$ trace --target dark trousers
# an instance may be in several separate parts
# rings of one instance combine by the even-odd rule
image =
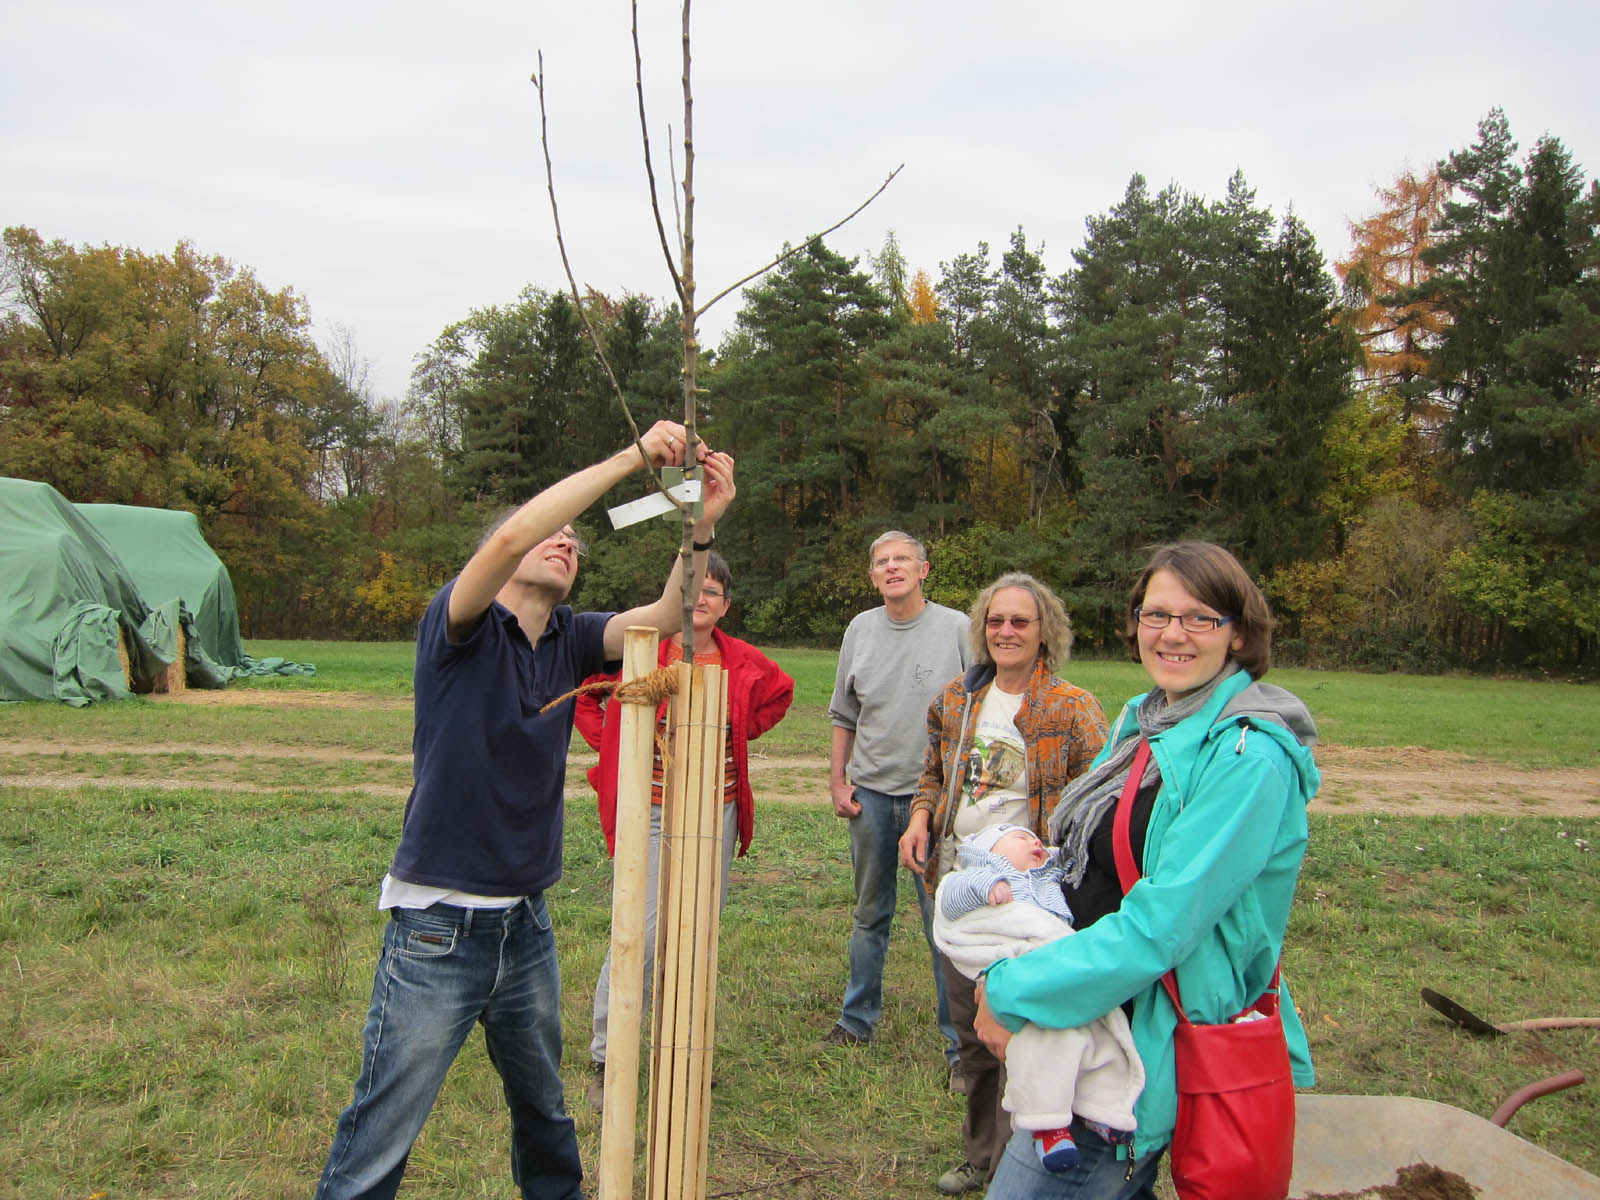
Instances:
[[[977,1008],[974,981],[968,979],[941,957],[950,1015],[958,1036],[958,1059],[967,1083],[967,1108],[962,1129],[963,1144],[967,1162],[993,1173],[998,1166],[1012,1131],[1009,1115],[1001,1106],[1006,1078],[1003,1064],[992,1055],[977,1037],[973,1026]]]

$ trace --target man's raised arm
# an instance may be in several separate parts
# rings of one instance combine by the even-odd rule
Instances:
[[[608,622],[604,634],[606,655],[610,659],[620,658],[623,650],[624,632],[630,626],[654,627],[663,638],[681,631],[683,606],[681,589],[682,557],[675,553],[672,566],[660,596],[650,604],[617,614]],[[713,538],[716,523],[726,511],[735,496],[734,459],[725,453],[704,451],[701,459],[704,475],[701,516],[695,523],[691,539],[695,545],[708,547]],[[696,549],[693,554],[693,568],[697,577],[704,577],[706,549]]]
[[[652,466],[682,465],[686,441],[684,427],[672,421],[659,421],[643,434],[638,445],[631,445],[602,461],[582,469],[552,485],[529,500],[483,542],[460,573],[449,599],[449,626],[453,635],[464,631],[481,616],[516,571],[526,553],[562,529],[622,479],[645,465],[640,455],[641,444]]]

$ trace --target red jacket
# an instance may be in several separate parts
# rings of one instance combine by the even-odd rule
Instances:
[[[747,744],[779,723],[793,700],[793,679],[775,663],[748,643],[713,628],[712,633],[728,675],[729,732],[736,773],[736,801],[740,856],[747,852],[753,833],[753,793],[749,782]],[[575,725],[588,744],[599,752],[599,762],[586,773],[598,797],[600,818],[609,853],[615,854],[617,762],[620,738],[620,706],[609,704],[610,693],[585,693],[577,698]],[[658,665],[667,665],[671,641],[662,640],[658,652]],[[617,673],[593,675],[587,682],[619,678]],[[658,721],[667,708],[664,701],[658,712]]]

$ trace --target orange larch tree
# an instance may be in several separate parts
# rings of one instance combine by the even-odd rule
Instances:
[[[1346,318],[1359,333],[1365,353],[1364,375],[1370,388],[1397,391],[1404,401],[1405,415],[1431,420],[1440,416],[1426,392],[1427,356],[1448,324],[1448,315],[1435,304],[1422,298],[1420,288],[1434,273],[1424,261],[1424,250],[1431,244],[1433,228],[1441,215],[1448,188],[1435,168],[1419,176],[1407,170],[1392,186],[1378,189],[1379,210],[1362,221],[1350,223],[1353,245],[1350,258],[1335,264],[1347,293]]]
[[[938,319],[938,303],[934,286],[925,270],[918,269],[913,276],[909,288],[908,303],[913,324],[930,324]]]

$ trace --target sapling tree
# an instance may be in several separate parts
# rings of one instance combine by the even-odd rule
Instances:
[[[716,303],[817,242],[855,217],[885,190],[902,168],[896,167],[870,196],[843,218],[785,250],[770,261],[698,303],[695,264],[695,146],[694,142],[691,33],[691,0],[684,0],[681,11],[682,150],[683,173],[674,193],[674,232],[669,238],[658,191],[645,104],[637,2],[631,4],[631,31],[642,148],[651,208],[667,270],[682,314],[682,354],[683,424],[686,430],[685,481],[699,481],[703,475],[697,460],[697,404],[698,320]],[[600,339],[587,312],[565,247],[549,146],[545,71],[541,52],[532,80],[539,96],[541,138],[548,191],[561,260],[573,298],[636,444],[641,435]],[[701,585],[692,568],[692,531],[699,504],[672,496],[660,471],[650,469],[655,487],[673,503],[681,518],[680,555],[684,561],[682,583],[684,662],[693,662],[695,653],[692,615]]]

